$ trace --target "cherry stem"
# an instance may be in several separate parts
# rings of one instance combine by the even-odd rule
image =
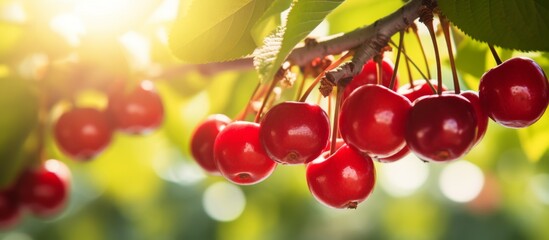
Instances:
[[[243,120],[249,112],[251,108],[253,102],[257,96],[256,96],[260,88],[261,84],[262,83],[258,83],[255,88],[251,95],[249,100],[244,109],[236,115],[236,117],[232,120],[234,121]]]
[[[304,89],[305,83],[308,77],[309,77],[307,73],[305,72],[303,72],[303,74],[300,80],[297,92],[296,93],[295,99],[298,100],[299,100],[299,98],[302,94]]]
[[[395,65],[393,73],[391,77],[391,80],[389,85],[389,89],[393,89],[394,87],[397,73],[400,60],[400,58],[403,46],[404,32],[401,30],[399,33],[399,45],[397,53]]]
[[[322,71],[322,73],[317,76],[313,82],[308,88],[299,100],[299,102],[305,102],[307,98],[315,87],[325,75],[326,72],[331,70],[335,68],[340,65],[341,65],[341,63],[352,55],[352,51],[348,51],[345,55],[342,56]]]
[[[441,15],[439,15],[439,17],[444,35],[448,51],[450,62],[452,73],[454,88],[455,94],[460,94],[460,89],[459,82],[456,69],[454,57],[452,47],[452,41],[451,39],[449,29],[450,31],[450,25],[446,17]]]
[[[335,111],[333,119],[332,133],[331,140],[330,151],[330,155],[331,155],[335,152],[336,148],[337,138],[339,130],[339,116],[338,118],[343,93],[345,88],[345,85],[338,84],[337,87],[337,93],[336,98]]]
[[[407,58],[405,58],[405,62],[408,76],[409,83],[411,88],[414,88],[414,83],[412,74],[410,64],[410,60]],[[403,41],[403,44],[401,46],[401,52],[405,52],[405,44]]]
[[[277,78],[276,78],[272,80],[268,90],[263,100],[262,104],[255,117],[254,121],[255,123],[259,123],[261,116],[262,113],[264,109],[267,104],[268,100],[276,85],[279,79]]]
[[[503,62],[502,61],[497,52],[492,44],[489,44],[489,48],[498,66],[499,65]]]
[[[418,32],[417,26],[416,25],[413,29],[414,35],[415,35],[421,50],[422,54],[425,64],[427,72],[427,75],[430,80],[431,78],[431,77],[429,65],[428,60],[426,56],[425,50],[421,40],[421,38]]]
[[[437,66],[437,79],[438,89],[437,91],[439,95],[442,95],[442,76],[441,67],[440,56],[436,39],[436,36],[433,25],[432,18],[428,20],[423,22],[428,29],[430,34],[433,46],[435,53],[436,62]]]
[[[434,94],[435,93],[437,92],[435,88],[432,85],[427,77],[421,70],[417,65],[406,53],[405,49],[404,48],[400,51],[402,51],[402,53],[405,57],[414,67],[426,81],[430,87]],[[391,39],[389,43],[393,46],[398,48],[398,47]]]

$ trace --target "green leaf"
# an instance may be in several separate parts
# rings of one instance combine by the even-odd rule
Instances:
[[[277,26],[281,25],[281,18],[280,13],[289,8],[293,0],[278,0],[273,2],[271,6],[266,10],[262,16],[254,25],[251,31],[253,37],[257,45],[261,45],[263,43],[263,39],[275,30]]]
[[[381,1],[377,0],[346,0],[343,4],[333,11],[327,18],[329,22],[330,32],[334,34],[342,32],[348,32],[365,25],[371,24],[377,20],[390,14],[403,5],[404,1],[400,0],[385,0]]]
[[[493,44],[504,48],[515,49],[526,51],[538,50],[543,51],[549,51],[549,1],[543,0],[439,0],[438,3],[442,11],[451,21],[455,25],[468,35],[475,39]]]
[[[324,20],[329,13],[343,2],[343,0],[301,0],[293,3],[285,25],[280,27],[272,34],[265,39],[263,46],[258,49],[254,52],[254,65],[259,73],[262,82],[270,81],[278,69],[294,47],[301,41]]]
[[[190,5],[188,9],[180,11],[179,15],[175,22],[170,35],[169,45],[174,55],[186,62],[195,63],[201,63],[225,61],[234,59],[251,54],[256,47],[256,45],[250,32],[256,21],[262,17],[264,13],[271,5],[274,0],[228,0],[224,1],[210,0],[195,0]]]

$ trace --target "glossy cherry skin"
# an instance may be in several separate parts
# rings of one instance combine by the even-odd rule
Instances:
[[[308,164],[306,168],[306,177],[309,190],[317,200],[326,205],[335,208],[355,208],[371,194],[375,184],[375,169],[372,159],[367,156],[361,154],[347,145],[344,145],[332,155],[328,156],[327,152]]]
[[[391,156],[399,151],[406,143],[404,136],[406,120],[412,105],[408,99],[383,86],[370,84],[358,88],[346,99],[341,107],[339,119],[339,127],[341,135],[347,144],[373,157],[380,158]]]
[[[156,91],[152,82],[148,81],[144,81],[129,93],[119,92],[110,95],[107,111],[117,129],[130,134],[143,134],[148,133],[158,128],[163,121],[164,117],[164,110],[161,98]]]
[[[231,119],[224,115],[220,114],[216,114],[210,116],[205,120],[198,125],[195,130],[191,138],[191,151],[192,155],[201,168],[211,174],[220,175],[214,160],[214,145],[216,138],[219,133],[225,126],[231,122]]]
[[[404,96],[410,100],[412,102],[413,102],[418,98],[420,97],[434,94],[431,88],[427,83],[426,80],[421,79],[423,80],[413,80],[414,86],[415,87],[411,87],[410,83],[405,84],[399,87],[397,91],[400,94]],[[436,80],[429,80],[429,81],[434,88],[438,91],[438,84]],[[446,92],[447,88],[445,85],[442,85],[442,90]]]
[[[409,148],[413,152],[421,159],[427,161],[448,161],[460,158],[470,150],[474,143],[476,137],[477,127],[475,112],[474,108],[468,100],[462,96],[453,94],[455,95],[432,95],[422,97],[416,100],[410,112],[406,126],[406,140]]]
[[[259,124],[250,122],[237,121],[227,125],[218,135],[214,144],[214,158],[217,166],[221,174],[227,179],[235,184],[248,185],[258,183],[269,177],[276,167],[277,163],[268,157],[259,140]]]
[[[346,99],[351,93],[353,91],[359,87],[368,84],[378,84],[377,73],[377,63],[371,59],[364,64],[361,72],[353,78],[345,88],[342,99]],[[382,77],[381,86],[389,87],[390,83],[394,70],[394,65],[390,59],[383,58],[382,63]],[[395,82],[393,90],[397,91],[398,87],[398,78],[399,77],[395,78]]]
[[[479,96],[477,92],[469,90],[465,91],[463,91],[459,94],[464,97],[471,102],[471,103],[475,110],[475,114],[477,122],[477,134],[475,140],[475,145],[479,143],[481,141],[485,134],[487,130],[488,124],[488,117],[481,106]]]
[[[65,164],[57,160],[50,159],[45,162],[37,169],[28,170],[23,174],[17,187],[19,200],[24,207],[30,210],[31,213],[40,217],[50,217],[60,212],[65,206],[69,196],[70,180],[70,172]]]
[[[481,105],[488,116],[494,121],[504,126],[512,128],[521,128],[529,126],[537,121],[543,114],[549,103],[549,86],[546,75],[538,64],[531,59],[522,57],[516,57],[508,60],[496,67],[486,72],[481,78],[479,86],[479,94]]]
[[[78,160],[88,160],[94,157],[105,149],[111,141],[112,135],[112,128],[107,118],[103,112],[93,108],[75,108],[63,114],[60,117],[57,121],[54,128],[54,135],[58,145],[63,152],[72,158]]]
[[[0,190],[0,230],[9,228],[13,227],[20,221],[21,215],[21,210],[19,202],[14,188],[7,188],[9,189]]]
[[[298,102],[284,102],[275,106],[268,111],[262,119],[259,134],[260,140],[269,157],[275,161],[282,164],[301,164],[309,162],[313,160],[320,155],[322,151],[327,145],[329,141],[330,131],[330,125],[328,117],[324,110],[320,106],[308,103]]]

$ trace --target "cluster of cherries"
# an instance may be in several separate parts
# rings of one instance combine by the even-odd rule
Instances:
[[[74,108],[62,114],[57,121],[54,127],[54,136],[57,143],[61,150],[67,155],[76,160],[89,160],[101,153],[109,144],[115,129],[130,134],[145,134],[159,127],[163,120],[164,116],[164,110],[161,98],[156,91],[152,82],[148,81],[143,81],[139,85],[127,92],[118,90],[108,95],[108,107],[103,111],[95,108],[89,107]]]
[[[445,162],[461,158],[480,142],[487,129],[488,118],[506,127],[515,128],[527,127],[537,121],[543,114],[549,103],[549,86],[543,70],[531,59],[518,57],[513,58],[486,72],[480,80],[479,91],[448,92],[445,86],[438,86],[435,81],[417,80],[397,88],[388,89],[393,70],[392,63],[382,60],[382,83],[377,85],[376,64],[370,60],[365,64],[361,73],[353,78],[344,90],[338,119],[338,137],[335,143],[330,142],[330,121],[325,111],[318,105],[302,102],[286,101],[276,105],[266,112],[259,123],[243,121],[232,121],[226,115],[217,114],[209,117],[197,126],[191,140],[191,152],[198,164],[209,173],[222,176],[234,183],[244,185],[255,184],[267,178],[279,163],[289,165],[305,164],[308,187],[313,196],[325,205],[336,208],[356,208],[358,204],[366,199],[372,191],[375,183],[375,171],[373,160],[381,162],[395,162],[411,152],[426,162]]]
[[[11,187],[0,191],[0,229],[5,229],[15,226],[20,220],[25,210],[35,216],[45,218],[53,216],[59,213],[63,208],[67,202],[71,175],[69,170],[65,164],[57,160],[50,159],[44,162],[37,168],[27,169]]]

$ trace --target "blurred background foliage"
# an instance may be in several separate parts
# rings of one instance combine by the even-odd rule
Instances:
[[[167,36],[178,11],[187,8],[188,0],[93,1],[77,0],[0,0],[0,186],[9,186],[23,169],[40,161],[37,149],[40,138],[37,127],[40,106],[48,106],[47,129],[73,102],[78,106],[106,107],[105,91],[114,80],[122,78],[132,82],[148,79],[154,80],[166,108],[166,117],[162,128],[146,136],[133,136],[117,133],[107,150],[91,162],[77,162],[63,155],[56,146],[48,129],[45,138],[46,157],[59,159],[69,165],[73,178],[69,204],[63,213],[52,219],[38,219],[27,215],[16,228],[0,231],[0,239],[13,240],[40,239],[365,239],[549,239],[549,113],[528,129],[513,130],[491,123],[484,139],[462,160],[444,164],[426,164],[411,155],[396,163],[375,165],[379,175],[373,194],[355,210],[337,210],[320,205],[308,191],[302,166],[279,166],[273,175],[258,185],[241,187],[231,184],[220,177],[208,176],[196,165],[189,152],[190,136],[195,126],[209,114],[222,113],[234,118],[246,104],[259,78],[253,70],[212,73],[180,62],[172,56],[167,46]],[[349,31],[389,14],[403,4],[401,0],[349,0],[340,5],[311,35],[322,36]],[[486,45],[472,40],[456,29],[454,34],[457,63],[462,88],[477,89],[480,76],[495,64]],[[513,56],[527,56],[535,59],[549,73],[549,54],[537,52],[524,53],[498,49],[503,60]],[[408,54],[423,68],[421,53],[414,34],[406,34],[405,41]],[[434,75],[434,55],[426,29],[420,26],[419,30]],[[446,51],[442,50],[444,81],[451,87],[451,74]],[[278,101],[293,99],[296,89],[284,89]],[[400,64],[399,74],[401,84],[408,82],[405,64]],[[319,95],[315,92],[308,99],[315,102]],[[439,36],[440,47],[445,50],[443,37]],[[395,59],[395,53],[388,52],[386,56]],[[47,103],[42,97],[45,91],[48,95]],[[412,69],[415,78],[421,77]]]

